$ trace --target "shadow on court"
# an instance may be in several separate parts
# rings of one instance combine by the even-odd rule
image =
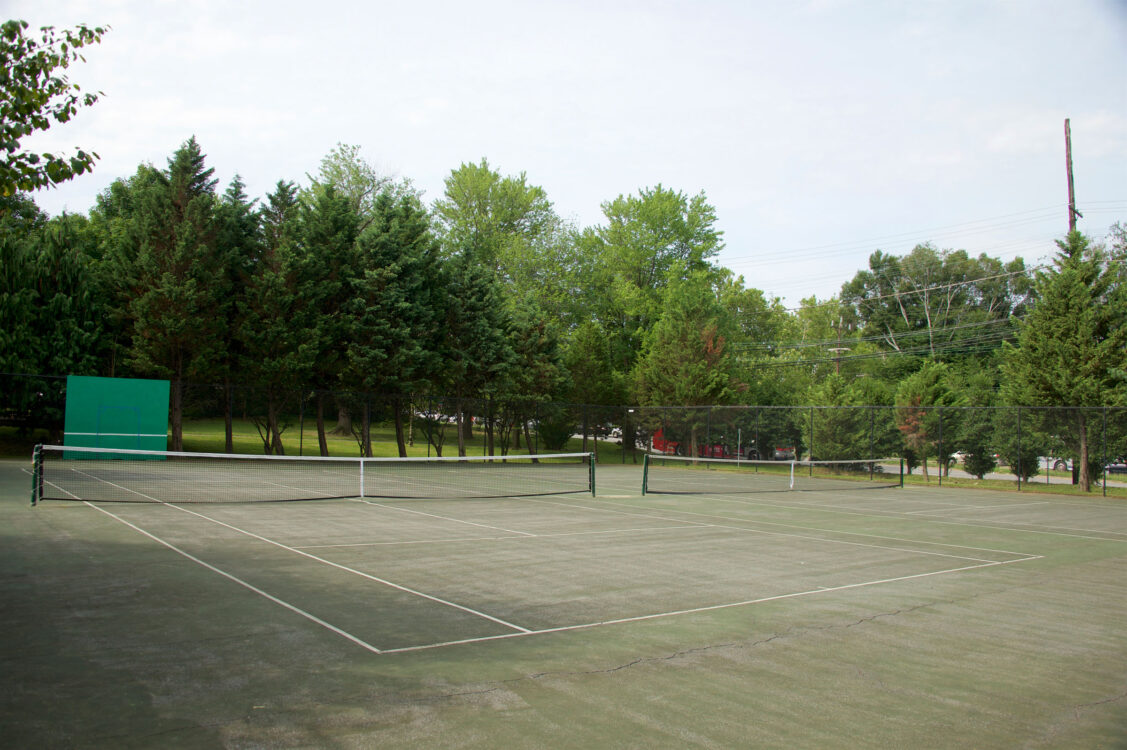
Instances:
[[[0,463],[0,552],[5,692],[0,699],[0,732],[9,746],[318,746],[719,746],[998,747],[1048,742],[1056,747],[1115,746],[1127,721],[1122,683],[1127,673],[1127,509],[1116,502],[919,489],[866,492],[639,496],[636,467],[599,467],[600,497],[573,495],[538,499],[163,506],[51,502],[30,509],[25,461]]]

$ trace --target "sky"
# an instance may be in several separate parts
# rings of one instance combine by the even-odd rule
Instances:
[[[34,197],[44,211],[86,213],[114,179],[131,176],[142,162],[164,167],[170,155],[194,134],[223,188],[238,173],[251,197],[264,197],[281,178],[303,184],[337,143],[354,145],[380,172],[410,179],[429,203],[441,197],[446,177],[461,164],[486,158],[494,169],[543,187],[559,214],[580,228],[603,223],[603,203],[657,184],[691,195],[703,192],[716,210],[725,246],[716,260],[788,306],[837,294],[877,250],[901,256],[920,243],[1035,264],[1049,259],[1068,228],[1064,120],[1070,118],[1079,229],[1100,240],[1114,222],[1127,222],[1127,0],[701,1],[435,2],[243,0],[0,0],[6,16],[39,25],[112,27],[66,74],[85,91],[102,91],[99,103],[21,145],[40,151],[93,150],[101,156],[93,172]]]

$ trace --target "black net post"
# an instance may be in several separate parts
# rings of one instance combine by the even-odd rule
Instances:
[[[42,496],[43,488],[42,455],[42,444],[37,444],[33,450],[32,465],[33,463],[32,479],[31,506],[37,505],[39,500]]]

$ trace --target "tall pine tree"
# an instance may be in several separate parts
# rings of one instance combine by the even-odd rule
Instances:
[[[438,323],[446,298],[438,273],[438,244],[431,231],[427,213],[414,195],[394,196],[391,192],[383,192],[374,204],[371,223],[358,242],[354,291],[347,310],[352,326],[347,352],[349,373],[367,390],[391,396],[399,456],[407,456],[404,423],[405,403],[403,397],[432,376],[438,364],[436,350]],[[365,453],[370,456],[370,446],[365,438]]]
[[[1004,346],[1003,394],[1013,405],[1095,407],[1123,403],[1127,384],[1127,290],[1122,259],[1109,254],[1102,246],[1092,246],[1085,235],[1074,231],[1057,244],[1059,249],[1052,268],[1038,272],[1035,283],[1037,300],[1030,314],[1020,323],[1017,344]],[[1079,466],[1079,484],[1085,492],[1091,489],[1089,431],[1088,416],[1082,407],[1073,411],[1071,430]]]
[[[241,282],[243,289],[238,305],[238,342],[240,346],[239,369],[243,383],[253,388],[264,413],[255,415],[266,454],[284,454],[281,417],[286,398],[309,378],[317,351],[316,341],[310,339],[307,332],[312,327],[314,310],[306,301],[307,288],[302,277],[302,261],[296,236],[297,206],[292,183],[280,182],[259,214],[262,224],[262,242],[252,262],[244,269]]]
[[[217,204],[217,249],[223,270],[221,281],[221,302],[215,313],[225,321],[221,330],[222,346],[218,356],[213,363],[214,379],[223,383],[223,407],[225,426],[225,442],[227,452],[233,452],[233,404],[232,393],[242,352],[240,346],[238,301],[245,296],[244,285],[261,255],[262,238],[259,213],[255,208],[258,199],[250,200],[245,192],[245,184],[237,174]]]
[[[311,204],[302,204],[300,211],[300,226],[298,232],[302,304],[310,311],[309,326],[304,333],[307,342],[315,351],[311,382],[316,389],[316,421],[321,455],[328,455],[324,410],[329,391],[340,386],[340,378],[347,361],[346,343],[351,326],[346,314],[355,276],[355,247],[359,218],[348,199],[328,187],[317,193]]]
[[[128,362],[137,372],[170,379],[171,450],[183,449],[182,424],[184,381],[209,375],[214,361],[222,356],[224,267],[222,254],[218,251],[214,170],[205,166],[205,157],[193,136],[168,160],[168,167],[140,194],[133,218],[136,243],[133,285],[127,307],[133,326]]]

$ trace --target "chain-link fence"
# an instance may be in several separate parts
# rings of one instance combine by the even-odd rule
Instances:
[[[813,459],[821,461],[904,458],[909,472],[939,483],[952,477],[1004,478],[1021,485],[1034,482],[1067,482],[1091,486],[1127,478],[1127,407],[745,406],[656,407],[590,405],[497,399],[455,399],[432,396],[387,396],[351,390],[275,390],[229,385],[186,384],[183,389],[183,444],[184,450],[302,455],[498,455],[568,451],[593,452],[600,463],[639,464],[644,453],[769,460]],[[66,377],[0,374],[0,445],[16,446],[10,453],[34,442],[63,443]]]

